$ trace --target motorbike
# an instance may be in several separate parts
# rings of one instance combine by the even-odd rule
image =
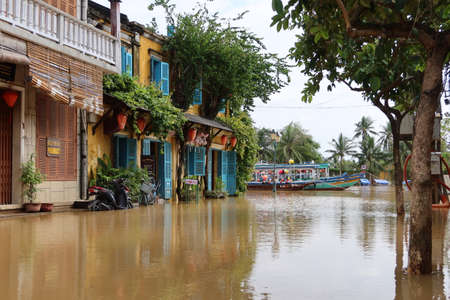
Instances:
[[[117,179],[112,182],[113,184],[113,191],[103,187],[95,186],[89,187],[88,192],[89,196],[95,196],[94,200],[92,200],[88,206],[88,210],[94,211],[115,210],[132,208],[133,206],[132,202],[129,196],[129,190],[125,184],[123,179]]]

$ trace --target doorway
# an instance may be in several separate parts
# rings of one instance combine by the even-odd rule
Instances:
[[[8,204],[12,204],[12,120],[12,109],[7,106],[4,101],[0,100],[0,205]]]

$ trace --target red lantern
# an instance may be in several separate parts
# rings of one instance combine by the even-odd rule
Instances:
[[[15,104],[18,98],[19,94],[17,91],[10,90],[6,90],[8,91],[3,92],[2,97],[3,99],[10,108],[14,107]]]
[[[221,143],[222,145],[226,145],[227,140],[227,136],[226,135],[222,135],[221,139]]]
[[[137,126],[139,130],[142,133],[143,132],[145,128],[146,122],[144,118],[139,118],[136,123],[137,123]]]
[[[123,130],[125,127],[127,119],[127,115],[123,113],[118,113],[116,117],[119,130]]]
[[[230,142],[231,140],[231,146],[234,148],[235,147],[237,142],[237,138],[234,136],[232,136]]]
[[[194,141],[195,138],[197,134],[197,129],[193,128],[190,128],[188,132],[188,141],[190,142]]]

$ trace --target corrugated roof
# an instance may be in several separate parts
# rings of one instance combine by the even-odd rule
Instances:
[[[208,119],[200,116],[187,113],[184,113],[185,117],[191,122],[216,128],[232,132],[232,129],[229,128],[217,121]]]

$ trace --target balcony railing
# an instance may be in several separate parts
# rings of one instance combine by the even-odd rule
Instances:
[[[102,31],[87,23],[77,19],[39,0],[0,0],[0,19],[38,35],[78,50],[85,54],[91,55],[114,65],[118,54],[116,48],[116,41],[114,37],[106,32]]]

